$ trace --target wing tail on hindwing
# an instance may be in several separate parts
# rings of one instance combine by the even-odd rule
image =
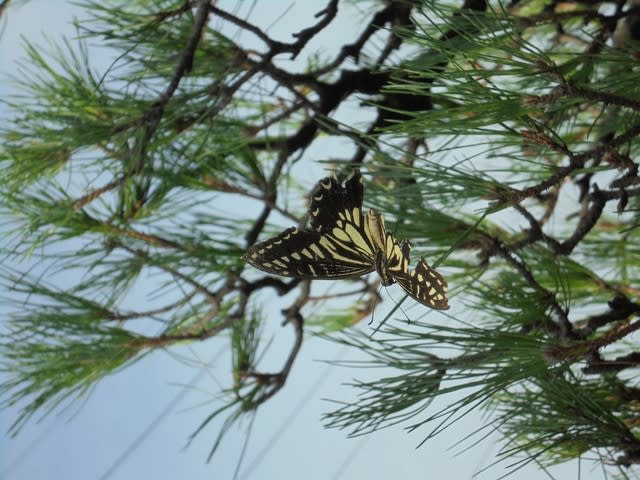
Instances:
[[[247,251],[243,258],[254,267],[273,274],[298,278],[321,279],[337,279],[352,278],[367,274],[374,270],[373,260],[365,253],[358,252],[349,247],[348,242],[341,242],[330,233],[310,230],[300,230],[296,228],[289,228],[277,236],[256,244]]]

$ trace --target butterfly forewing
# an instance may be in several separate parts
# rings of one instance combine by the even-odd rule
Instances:
[[[357,277],[372,272],[375,267],[370,255],[351,246],[349,240],[341,241],[334,237],[333,232],[324,232],[301,230],[294,228],[289,228],[277,236],[253,246],[244,256],[245,260],[257,268],[273,274],[299,278],[336,279]]]
[[[355,169],[343,186],[335,177],[327,177],[321,180],[314,190],[309,207],[311,230],[302,230],[290,228],[278,236],[255,245],[243,256],[247,261],[256,267],[270,273],[301,278],[334,279],[357,277],[372,272],[375,268],[375,257],[376,247],[372,241],[365,215],[362,214],[363,184],[359,170]]]

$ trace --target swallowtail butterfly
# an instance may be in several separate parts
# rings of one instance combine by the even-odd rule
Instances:
[[[343,185],[335,176],[322,179],[315,188],[309,207],[310,229],[289,228],[277,236],[256,244],[248,250],[243,257],[250,265],[269,273],[284,276],[307,279],[342,279],[358,277],[377,270],[383,285],[387,286],[396,282],[415,300],[433,309],[444,310],[449,308],[446,296],[448,282],[421,257],[414,271],[409,270],[410,243],[405,240],[401,246],[391,233],[386,232],[383,215],[372,209],[367,213],[362,212],[364,186],[359,170],[355,169]]]

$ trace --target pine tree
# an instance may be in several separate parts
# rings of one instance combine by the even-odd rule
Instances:
[[[509,4],[476,0],[452,3],[406,0],[362,4],[368,16],[355,39],[330,58],[309,49],[309,42],[330,26],[343,2],[328,0],[312,24],[299,29],[288,41],[277,40],[257,24],[204,0],[85,2],[92,20],[78,23],[79,43],[68,41],[49,53],[27,42],[27,58],[16,75],[24,96],[2,100],[12,113],[1,133],[0,154],[5,265],[0,271],[5,288],[14,305],[1,346],[8,378],[0,389],[5,405],[27,402],[11,431],[16,434],[36,413],[49,412],[152,350],[225,336],[233,351],[233,371],[227,387],[228,404],[204,419],[198,433],[214,418],[227,415],[211,454],[231,424],[278,396],[303,345],[303,332],[321,333],[370,355],[370,366],[393,366],[399,374],[355,385],[363,391],[356,401],[327,414],[326,423],[358,435],[399,423],[411,430],[425,428],[425,442],[473,409],[489,411],[487,428],[499,431],[508,443],[499,457],[544,466],[588,455],[624,476],[624,468],[640,462],[637,413],[640,396],[633,374],[640,360],[631,335],[640,327],[638,221],[640,191],[637,160],[640,103],[637,18],[640,12],[635,3],[513,1]],[[379,304],[377,275],[337,282],[329,291],[320,282],[262,274],[240,259],[247,248],[291,225],[307,225],[305,178],[298,161],[303,157],[342,177],[358,166],[366,182],[365,204],[384,213],[397,238],[412,239],[414,260],[423,255],[449,279],[451,309],[444,315],[407,307],[413,300],[402,301],[375,329],[352,328]],[[266,301],[284,302],[281,319],[296,335],[280,372],[261,371],[259,345]],[[111,67],[98,73],[91,65],[90,44],[102,44],[116,52]],[[307,152],[328,136],[349,144],[340,155],[309,158]],[[154,276],[148,310],[131,310],[126,300],[132,289],[144,289]],[[361,125],[342,122],[338,109],[355,107],[371,116]],[[428,409],[432,399],[456,392],[461,398],[438,412]],[[220,25],[258,38],[260,48],[245,46]],[[54,280],[60,272],[77,272],[77,283],[63,286]],[[161,332],[147,335],[133,324],[142,318]],[[287,59],[307,58],[305,70],[291,69]],[[240,198],[253,208],[227,208]]]

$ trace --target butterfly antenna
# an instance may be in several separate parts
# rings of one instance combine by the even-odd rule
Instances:
[[[397,308],[399,308],[407,320],[407,321],[410,325],[411,321],[410,319],[402,307],[400,303],[396,302],[392,295],[389,293],[388,289],[385,288],[387,294],[391,300],[395,303]]]
[[[372,338],[385,324],[388,319],[391,318],[397,309],[400,308],[400,303],[402,303],[408,296],[408,294],[405,294],[405,295],[399,304],[397,301],[395,305],[382,321],[381,321],[379,325],[375,327],[375,328],[369,337],[370,338]]]

